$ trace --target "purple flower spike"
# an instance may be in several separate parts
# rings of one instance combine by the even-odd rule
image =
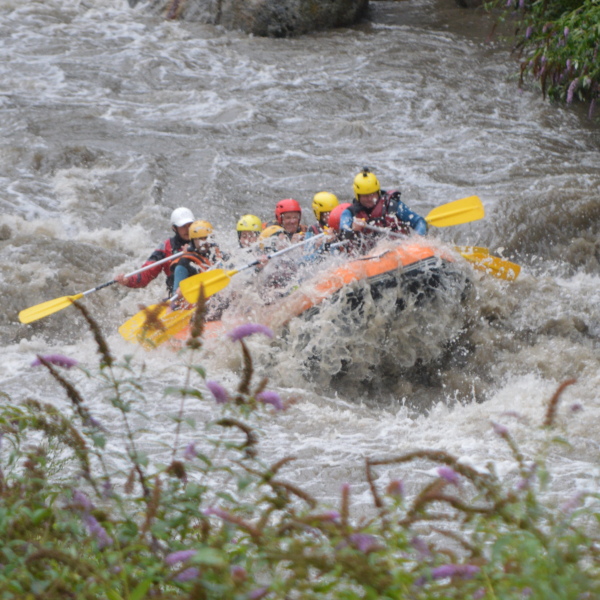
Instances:
[[[227,334],[232,341],[239,341],[246,337],[257,333],[261,333],[269,338],[273,338],[273,331],[268,327],[264,325],[256,323],[248,323],[237,327]]]
[[[269,592],[268,588],[263,587],[257,589],[253,591],[248,594],[248,599],[251,600],[260,600],[266,596]]]
[[[78,508],[87,512],[88,512],[94,509],[94,506],[89,497],[85,493],[78,490],[75,490],[73,494],[73,504]]]
[[[388,485],[386,490],[387,494],[393,497],[398,498],[402,498],[404,495],[404,486],[402,480],[392,480]]]
[[[242,582],[246,580],[248,576],[247,571],[243,567],[238,565],[235,565],[230,568],[232,579],[236,582]]]
[[[380,545],[375,537],[369,534],[363,534],[358,533],[354,534],[351,534],[348,539],[351,544],[357,549],[361,552],[367,554],[379,548]]]
[[[38,355],[37,357],[31,364],[32,367],[42,366],[42,360],[53,365],[62,367],[66,369],[69,369],[77,365],[78,363],[75,359],[59,354],[52,354],[48,355]]]
[[[451,484],[458,486],[460,483],[460,478],[457,472],[449,467],[443,466],[437,469],[438,476],[446,481]]]
[[[496,434],[500,436],[501,437],[505,437],[509,434],[507,427],[501,424],[494,422],[492,422],[492,426]]]
[[[474,565],[446,564],[432,569],[431,574],[434,579],[441,579],[449,577],[459,577],[463,579],[470,579],[481,569]]]
[[[565,40],[567,38],[570,32],[569,27],[565,27],[563,32]]]
[[[174,577],[174,580],[181,583],[191,581],[198,578],[199,574],[199,570],[195,567],[191,567],[186,569]]]
[[[190,442],[187,446],[184,452],[184,459],[189,460],[191,460],[197,456],[197,453],[194,442]]]
[[[112,544],[113,542],[112,538],[109,537],[106,531],[94,517],[90,515],[85,515],[83,519],[90,533],[96,540],[99,548],[102,549]]]
[[[570,84],[568,88],[567,95],[567,104],[571,104],[573,101],[573,99],[575,91],[579,84],[579,80],[578,79],[574,79]]]
[[[487,592],[485,588],[480,588],[474,592],[472,596],[473,600],[480,600],[485,597],[485,596]]]
[[[215,399],[218,404],[223,404],[228,402],[229,398],[228,394],[224,387],[216,381],[211,380],[207,380],[206,383],[207,387],[213,395]]]
[[[526,30],[525,37],[527,39],[529,39],[531,36],[533,31],[533,27],[532,26],[528,26]]]
[[[165,558],[165,565],[171,566],[180,562],[186,562],[196,554],[196,550],[181,550],[168,554]]]
[[[261,402],[266,404],[270,404],[277,410],[283,410],[284,406],[282,401],[280,397],[276,392],[266,390],[257,395],[257,400]]]

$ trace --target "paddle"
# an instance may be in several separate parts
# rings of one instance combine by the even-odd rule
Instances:
[[[477,247],[457,247],[454,248],[468,261],[474,263],[475,268],[486,272],[495,277],[509,281],[515,281],[520,273],[521,267],[517,264],[509,261],[489,254],[488,249]]]
[[[475,268],[482,270],[495,277],[507,280],[514,280],[518,277],[520,270],[520,266],[511,262],[489,254],[489,249],[480,247],[460,247],[456,246],[455,249],[468,261],[474,263]],[[391,232],[387,229],[366,224],[365,228],[388,236],[392,238],[406,238],[403,234]]]
[[[431,210],[425,219],[429,225],[440,227],[453,226],[463,224],[481,219],[485,216],[484,206],[478,196],[471,196],[448,203]]]
[[[119,327],[118,331],[126,341],[136,341],[149,348],[154,348],[169,340],[187,326],[195,309],[179,310],[168,312],[169,300],[161,305],[152,305],[139,312]]]
[[[18,315],[20,321],[25,324],[35,321],[50,315],[70,306],[72,302],[78,300],[91,293],[100,290],[117,282],[113,280],[81,293],[69,296],[65,296],[42,303],[23,310]],[[165,262],[171,261],[185,253],[182,251],[146,266],[124,276],[129,277],[145,271]]]
[[[229,283],[231,277],[240,272],[260,264],[258,259],[240,268],[229,271],[221,269],[214,269],[182,280],[179,287],[185,299],[192,304],[197,301],[201,285],[204,289],[204,296],[207,298],[224,289]],[[326,233],[322,233],[306,239],[298,243],[266,256],[269,260],[299,247],[307,243],[323,237]]]

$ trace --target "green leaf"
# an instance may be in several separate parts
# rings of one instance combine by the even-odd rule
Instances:
[[[123,600],[122,596],[119,594],[113,589],[109,589],[105,591],[108,600]]]
[[[147,594],[152,584],[152,579],[150,578],[145,580],[144,580],[137,585],[130,595],[130,600],[142,600]]]
[[[198,550],[196,554],[192,557],[192,562],[196,564],[200,564],[212,566],[222,566],[226,564],[226,562],[221,552],[215,549],[211,548],[203,548]]]

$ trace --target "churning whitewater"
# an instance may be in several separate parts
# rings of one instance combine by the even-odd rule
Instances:
[[[363,459],[397,455],[419,448],[444,449],[472,465],[493,463],[501,475],[515,469],[508,447],[493,431],[491,422],[506,424],[527,456],[548,455],[557,502],[580,490],[598,489],[600,426],[600,164],[598,127],[576,112],[551,106],[533,89],[517,90],[514,64],[506,47],[485,41],[492,24],[477,12],[466,12],[442,0],[372,3],[371,23],[293,39],[259,39],[201,24],[162,21],[120,0],[3,1],[0,22],[0,176],[1,334],[2,338],[1,391],[16,401],[32,397],[67,408],[67,399],[43,369],[30,367],[37,354],[62,353],[91,369],[98,363],[95,343],[77,310],[68,308],[29,325],[18,323],[18,311],[53,298],[83,292],[139,267],[157,245],[169,236],[169,214],[180,205],[214,224],[219,244],[230,252],[237,266],[249,261],[236,248],[235,222],[247,212],[271,221],[277,200],[295,197],[303,207],[303,223],[312,224],[311,198],[325,189],[350,202],[353,176],[366,164],[375,171],[384,189],[401,189],[403,201],[422,216],[440,204],[477,194],[485,204],[486,219],[466,225],[431,230],[431,243],[450,249],[454,244],[483,246],[523,267],[516,283],[495,279],[461,262],[466,288],[448,289],[433,302],[396,313],[366,301],[359,321],[346,328],[333,302],[308,320],[293,320],[274,342],[258,335],[248,339],[257,373],[292,404],[287,411],[264,418],[262,445],[266,458],[297,457],[287,475],[323,501],[336,502],[342,483],[351,483],[354,503],[366,507],[370,500]],[[116,329],[143,305],[156,303],[166,295],[162,278],[143,290],[111,286],[85,298],[85,305],[99,322],[116,356],[131,354],[146,365],[148,433],[143,442],[146,451],[160,455],[173,440],[175,406],[163,394],[164,387],[182,384],[184,361],[166,347],[149,352],[122,339]],[[212,379],[233,388],[238,382],[242,354],[234,341],[207,342],[199,359]],[[557,431],[571,442],[570,446],[548,446],[550,434],[541,428],[548,399],[566,379],[577,379],[561,396]],[[99,420],[111,421],[100,382],[77,371],[73,376]],[[402,475],[410,488],[430,476],[425,463],[421,472],[381,471],[382,483]],[[252,273],[233,279],[230,288],[252,305]],[[209,399],[190,405],[190,414],[201,423],[218,410]],[[187,430],[183,445],[202,433]]]

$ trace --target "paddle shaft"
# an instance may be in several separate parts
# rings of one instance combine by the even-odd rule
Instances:
[[[206,298],[225,288],[229,283],[231,277],[240,272],[260,264],[262,260],[258,259],[242,267],[227,272],[221,269],[210,270],[187,278],[181,281],[179,288],[188,302],[193,303],[197,301],[198,296],[201,286],[204,286],[205,296]],[[266,256],[269,260],[288,252],[326,235],[325,233],[321,233]]]
[[[269,260],[304,245],[309,242],[320,238],[326,235],[325,233],[320,233],[320,234],[307,238],[302,241],[292,245],[279,251],[273,253],[266,256]],[[258,259],[251,263],[240,268],[234,272],[239,272],[260,264],[261,261]]]

